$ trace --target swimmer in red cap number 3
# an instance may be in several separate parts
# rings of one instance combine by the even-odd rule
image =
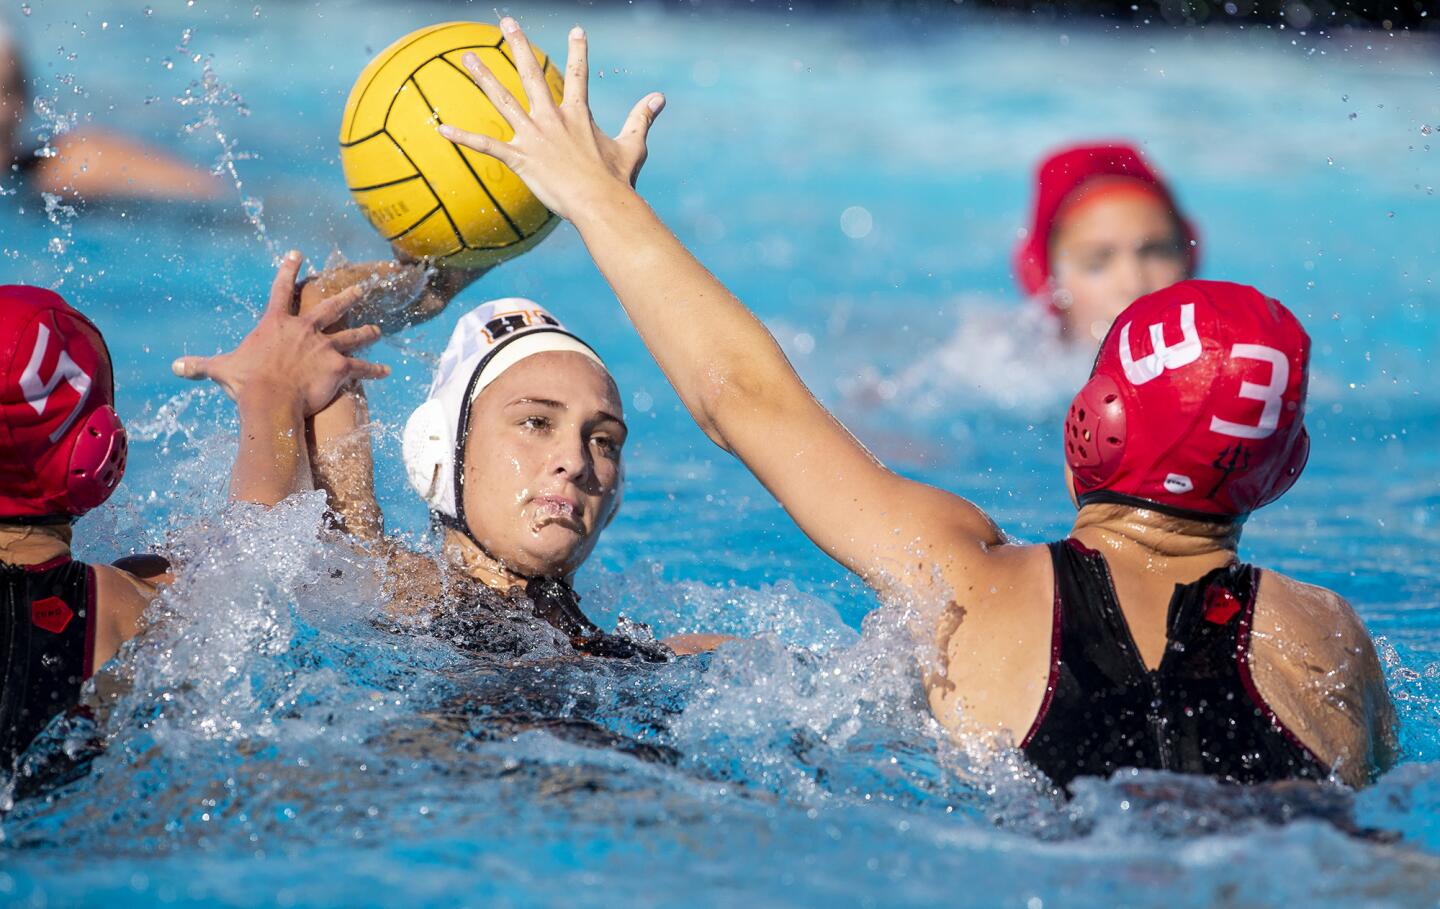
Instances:
[[[925,680],[935,717],[957,734],[1009,740],[1057,784],[1130,766],[1205,774],[1239,782],[1333,776],[1352,785],[1364,784],[1392,761],[1394,715],[1374,648],[1356,613],[1337,595],[1243,563],[1237,553],[1244,519],[1293,485],[1305,463],[1308,441],[1303,422],[1310,342],[1293,314],[1250,287],[1189,280],[1133,301],[1105,336],[1094,373],[1064,423],[1064,454],[1079,512],[1068,538],[1045,546],[1013,543],[970,501],[889,472],[804,387],[764,325],[690,254],[638,195],[587,111],[587,39],[578,27],[570,35],[564,105],[552,105],[522,31],[506,18],[501,24],[535,106],[527,113],[474,55],[464,64],[515,130],[506,144],[444,126],[443,135],[509,165],[550,208],[571,221],[665,373],[707,436],[742,460],[816,544],[883,594],[930,605],[939,658]],[[664,98],[651,94],[636,106],[618,144],[640,145]]]
[[[71,558],[72,521],[106,501],[120,482],[126,466],[127,438],[116,412],[112,365],[99,329],[56,294],[38,287],[0,286],[0,642],[0,777],[9,772],[14,760],[55,715],[77,705],[83,683],[136,632],[142,611],[168,576],[165,561],[154,556],[127,558],[113,566],[90,566]]]
[[[1015,271],[1022,293],[1046,306],[1059,320],[1067,336],[1084,344],[1099,342],[1116,316],[1133,300],[1195,275],[1199,252],[1197,232],[1181,212],[1168,186],[1136,149],[1120,143],[1069,147],[1051,155],[1039,166],[1032,222],[1022,237],[1015,254]]]

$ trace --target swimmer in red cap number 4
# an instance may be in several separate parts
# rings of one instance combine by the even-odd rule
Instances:
[[[1015,273],[1022,292],[1046,306],[1060,321],[1067,336],[1082,343],[1098,343],[1120,311],[1137,298],[1195,275],[1199,252],[1197,232],[1181,212],[1167,184],[1135,148],[1121,143],[1070,147],[1051,154],[1038,168],[1033,218],[1015,253]]]
[[[552,105],[522,31],[508,17],[500,23],[536,106],[527,113],[473,54],[464,64],[515,130],[505,144],[444,126],[442,135],[510,165],[549,208],[572,221],[642,337],[706,435],[745,463],[815,543],[883,594],[935,604],[933,630],[941,657],[926,682],[934,715],[955,733],[1011,740],[1057,784],[1129,766],[1208,774],[1240,782],[1333,776],[1360,785],[1391,762],[1393,712],[1374,648],[1353,609],[1337,595],[1240,562],[1237,550],[1244,518],[1288,489],[1304,466],[1308,441],[1303,424],[1309,339],[1282,305],[1240,285],[1187,281],[1142,298],[1122,313],[1105,338],[1095,371],[1064,425],[1065,455],[1080,513],[1067,539],[1048,545],[1013,544],[973,503],[884,469],[806,389],[763,324],[697,262],[636,193],[615,151],[639,147],[664,98],[642,98],[618,140],[600,139],[586,103],[587,46],[583,30],[571,31],[564,104]]]
[[[82,684],[136,632],[141,613],[167,575],[164,561],[155,557],[130,558],[111,566],[84,564],[71,558],[72,521],[110,498],[125,471],[126,434],[115,411],[113,373],[108,351],[97,328],[56,294],[33,286],[0,286],[0,640],[6,642],[0,652],[0,775],[8,773],[14,760],[53,716],[77,704]]]

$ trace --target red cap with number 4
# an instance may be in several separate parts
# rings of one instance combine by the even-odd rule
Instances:
[[[124,472],[127,449],[125,432],[115,412],[112,367],[101,334],[93,324],[55,293],[34,286],[0,286],[0,521],[63,518],[82,514],[109,498]]]
[[[1310,441],[1303,423],[1310,341],[1296,317],[1280,303],[1245,285],[1190,279],[1136,300],[1118,317],[1101,346],[1090,381],[1075,398],[1065,422],[1064,443],[1079,504],[1108,501],[1142,505],[1186,517],[1234,519],[1275,500],[1291,487],[1307,462]]]

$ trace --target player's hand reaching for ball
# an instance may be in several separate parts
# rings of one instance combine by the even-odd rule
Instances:
[[[237,403],[260,398],[273,405],[298,407],[305,417],[328,405],[344,384],[354,379],[383,378],[389,374],[388,367],[351,357],[352,353],[380,337],[379,327],[368,325],[326,333],[326,329],[343,317],[362,298],[362,287],[352,286],[298,315],[292,313],[297,273],[301,265],[300,253],[292,251],[285,256],[274,280],[268,304],[258,324],[234,351],[212,356],[184,356],[171,365],[175,374],[188,379],[214,379]]]
[[[664,96],[655,92],[641,99],[631,111],[618,135],[612,139],[595,124],[588,102],[588,52],[586,35],[578,25],[570,33],[562,103],[555,105],[542,70],[522,30],[514,20],[506,16],[499,21],[532,108],[528,112],[472,52],[461,59],[475,81],[515,132],[509,143],[446,125],[439,128],[445,138],[494,157],[515,172],[547,208],[570,221],[581,208],[616,188],[632,189],[647,155],[646,139],[650,126],[664,105]]]

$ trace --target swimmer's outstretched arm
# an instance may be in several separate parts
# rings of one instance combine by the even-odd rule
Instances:
[[[554,105],[524,34],[508,17],[500,22],[534,108],[528,113],[473,54],[464,58],[471,75],[515,130],[508,143],[444,126],[445,137],[500,160],[516,172],[544,204],[574,224],[641,336],[698,424],[715,443],[739,457],[822,550],[877,588],[926,585],[939,573],[953,584],[965,579],[990,548],[1004,540],[983,511],[958,496],[903,478],[886,469],[809,392],[763,324],[692,256],[633,189],[633,176],[646,155],[645,137],[665,98],[652,93],[635,106],[617,138],[601,133],[589,111],[587,44],[582,29],[571,30],[563,103]]]
[[[224,192],[225,184],[214,174],[189,164],[159,149],[105,130],[86,128],[57,137],[54,142],[56,154],[40,160],[34,174],[35,188],[40,191],[79,199],[155,199],[180,201],[217,199]]]
[[[273,505],[297,491],[313,488],[305,437],[305,419],[330,403],[342,385],[360,378],[381,378],[389,374],[388,367],[354,358],[348,354],[379,338],[380,331],[373,324],[329,334],[325,330],[358,302],[361,290],[355,287],[327,299],[306,314],[292,313],[296,279],[301,263],[299,252],[288,252],[277,273],[266,309],[258,324],[233,352],[207,357],[187,356],[174,361],[173,372],[188,379],[214,379],[237,404],[240,418],[240,446],[232,474],[230,500]]]

